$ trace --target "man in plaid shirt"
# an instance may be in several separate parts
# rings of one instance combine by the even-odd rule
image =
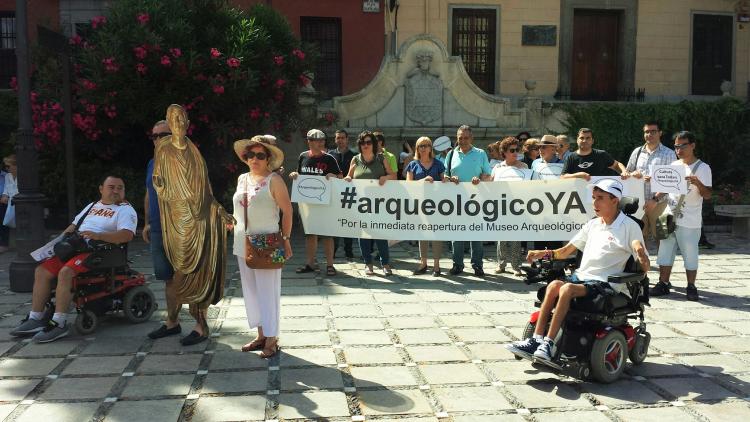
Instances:
[[[644,189],[644,196],[645,200],[644,209],[645,211],[643,219],[644,224],[643,235],[646,240],[651,234],[655,239],[655,223],[659,215],[663,213],[666,205],[666,201],[658,202],[653,196],[650,186],[650,178],[652,165],[669,165],[677,159],[674,151],[661,143],[661,132],[658,122],[654,121],[650,121],[645,123],[643,130],[645,144],[634,149],[631,154],[626,167],[626,172],[623,176],[627,175],[637,178],[642,178],[645,180]]]

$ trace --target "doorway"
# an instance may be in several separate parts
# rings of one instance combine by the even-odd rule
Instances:
[[[622,13],[618,11],[586,9],[576,9],[574,13],[573,26],[573,42],[571,66],[571,98],[575,100],[617,100],[618,94],[620,38]]]
[[[700,14],[694,14],[693,18],[691,94],[696,95],[722,95],[720,87],[723,81],[732,81],[733,21],[733,17],[728,15]]]

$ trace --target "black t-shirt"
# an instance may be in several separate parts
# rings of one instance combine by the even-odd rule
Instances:
[[[329,154],[335,158],[339,165],[339,166],[343,173],[347,173],[351,165],[351,161],[354,156],[354,154],[351,150],[347,149],[344,153],[339,152],[338,148],[335,148],[328,151]]]
[[[575,152],[571,153],[566,159],[563,167],[562,174],[567,174],[571,173],[584,172],[592,176],[605,176],[612,175],[613,171],[609,168],[614,164],[615,160],[604,150],[593,149],[590,154],[582,156]]]
[[[299,155],[297,172],[302,175],[317,175],[324,176],[327,174],[332,173],[338,175],[342,173],[335,158],[329,154],[325,152],[318,156],[311,156],[309,151],[305,151]]]

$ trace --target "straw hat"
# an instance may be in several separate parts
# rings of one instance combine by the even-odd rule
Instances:
[[[269,159],[269,167],[272,169],[276,169],[280,167],[284,160],[284,154],[281,149],[274,145],[265,137],[261,135],[257,135],[250,139],[243,139],[235,141],[233,146],[236,154],[241,161],[246,162],[242,157],[246,150],[246,149],[255,145],[261,145],[268,150],[271,155]]]

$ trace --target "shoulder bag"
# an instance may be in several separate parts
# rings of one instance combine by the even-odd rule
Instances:
[[[285,251],[282,244],[282,236],[280,232],[265,234],[257,234],[251,235],[247,234],[248,220],[247,210],[249,205],[247,191],[247,178],[245,182],[244,205],[245,233],[245,262],[248,267],[254,269],[281,269],[286,261],[285,255]],[[269,181],[269,190],[270,188],[270,179]]]
[[[78,231],[90,211],[97,202],[91,204],[81,217],[75,227],[75,232],[65,234],[59,242],[53,246],[54,255],[60,259],[63,263],[66,262],[78,254],[91,250],[85,239],[80,234]]]

